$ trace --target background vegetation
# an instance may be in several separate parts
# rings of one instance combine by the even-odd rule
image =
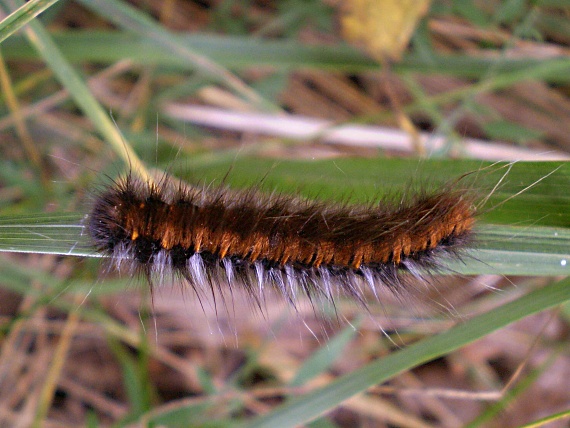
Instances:
[[[0,0],[0,177],[0,297],[0,426],[231,426],[235,425],[336,427],[353,426],[520,426],[547,418],[551,426],[566,426],[570,399],[566,380],[570,371],[568,306],[558,306],[570,299],[566,260],[570,260],[570,185],[569,1],[370,2],[300,1],[36,1]],[[79,225],[89,206],[89,194],[105,176],[113,177],[130,168],[150,174],[164,170],[192,182],[218,183],[230,171],[226,182],[239,187],[263,181],[264,189],[299,192],[315,198],[367,201],[398,189],[434,186],[473,170],[469,184],[489,198],[482,211],[475,257],[453,269],[476,277],[441,278],[433,288],[400,301],[389,294],[371,303],[369,315],[351,302],[339,301],[338,316],[314,313],[310,305],[301,305],[298,315],[272,295],[263,314],[252,311],[238,294],[230,311],[220,310],[173,285],[163,287],[151,298],[141,282],[101,272],[100,259],[64,255],[93,255]],[[517,160],[550,162],[497,163]]]

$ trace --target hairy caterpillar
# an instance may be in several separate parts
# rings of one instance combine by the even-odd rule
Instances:
[[[95,199],[89,219],[89,233],[98,251],[110,258],[112,266],[131,275],[143,274],[151,284],[169,275],[189,284],[199,296],[205,290],[232,291],[235,286],[243,287],[259,307],[263,298],[263,290],[269,286],[276,288],[292,306],[296,305],[298,291],[302,292],[312,301],[316,298],[332,301],[338,295],[347,295],[366,305],[366,287],[376,296],[380,287],[386,287],[398,295],[412,281],[426,281],[428,276],[442,268],[441,258],[458,258],[466,244],[472,240],[475,207],[472,195],[448,186],[437,192],[423,192],[398,200],[385,199],[378,203],[356,206],[339,203],[317,202],[302,198],[277,194],[265,194],[255,189],[236,191],[226,188],[194,187],[176,182],[168,176],[156,183],[145,181],[129,174],[100,190]]]

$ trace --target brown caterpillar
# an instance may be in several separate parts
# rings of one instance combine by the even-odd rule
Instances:
[[[147,182],[128,174],[100,191],[95,199],[89,219],[89,233],[98,251],[111,258],[111,265],[132,275],[142,273],[152,285],[169,275],[188,283],[198,294],[205,290],[231,291],[235,286],[242,286],[259,306],[265,287],[274,286],[295,307],[298,289],[312,299],[316,297],[334,301],[336,295],[347,295],[365,305],[365,287],[369,287],[376,296],[380,287],[386,287],[397,294],[404,290],[411,280],[428,281],[429,276],[441,270],[443,258],[458,258],[466,244],[471,241],[475,210],[473,199],[467,192],[454,190],[449,186],[435,193],[422,192],[398,201],[386,199],[380,203],[356,206],[339,203],[317,202],[298,197],[275,194],[268,195],[256,190],[233,191],[225,187],[211,188],[176,184],[167,175],[157,183]]]

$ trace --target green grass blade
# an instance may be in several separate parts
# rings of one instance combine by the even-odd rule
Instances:
[[[40,214],[23,216],[5,217],[0,218],[0,252],[9,252],[30,253],[64,255],[90,257],[96,256],[84,231],[82,215],[76,214],[58,213],[60,214]]]
[[[538,428],[546,426],[551,423],[558,421],[562,421],[570,418],[570,409],[568,410],[556,413],[540,419],[528,424],[521,426],[521,428]]]
[[[342,353],[344,349],[357,332],[360,325],[360,319],[356,322],[348,325],[339,333],[333,337],[323,346],[312,354],[297,371],[294,378],[289,382],[289,386],[294,387],[301,386],[313,378],[317,376],[329,368]]]
[[[440,334],[421,341],[393,353],[338,379],[327,386],[314,392],[304,395],[245,425],[250,428],[272,427],[271,428],[295,426],[310,421],[354,395],[361,392],[374,385],[381,383],[402,372],[444,355],[527,316],[570,300],[570,280],[566,279],[530,293],[516,300],[468,321]]]
[[[481,199],[489,198],[487,202],[481,209],[479,219],[480,223],[529,227],[533,226],[570,227],[570,195],[567,191],[570,185],[570,162],[537,162],[493,163],[469,160],[430,160],[373,158],[349,158],[330,160],[318,160],[280,161],[247,157],[236,157],[233,152],[226,157],[218,156],[215,162],[208,157],[204,163],[198,158],[175,161],[169,166],[172,172],[192,182],[220,183],[221,179],[229,171],[226,183],[238,187],[258,184],[263,179],[263,188],[268,191],[298,192],[310,198],[342,201],[349,200],[356,203],[368,203],[387,195],[400,195],[403,189],[411,191],[435,189],[466,174],[470,174],[457,183],[457,187],[471,190]]]
[[[488,273],[494,274],[499,272],[503,275],[554,276],[570,274],[570,229],[539,227],[513,227],[502,225],[485,225],[478,228],[473,251],[469,252],[467,257],[473,258],[473,263],[466,259],[461,262],[453,262],[448,265],[451,271],[468,275]]]
[[[45,10],[60,0],[31,0],[17,9],[0,22],[0,43],[29,22]]]
[[[273,67],[281,70],[307,68],[352,72],[380,69],[378,64],[353,47],[343,44],[328,46],[311,46],[292,40],[266,40],[257,38],[208,34],[172,34],[170,43],[174,43],[227,68],[240,69],[252,67]],[[553,83],[567,83],[570,79],[570,74],[562,72],[570,69],[570,59],[563,57],[536,59],[531,58],[477,57],[462,55],[434,55],[429,57],[411,54],[393,67],[396,72],[439,73],[474,79],[484,78],[491,68],[499,75],[508,74],[497,81],[496,86],[502,87],[516,81],[539,77]],[[183,57],[173,54],[156,43],[149,43],[148,37],[127,31],[82,30],[59,33],[52,36],[64,55],[72,62],[90,61],[109,64],[128,57],[140,64],[163,66],[178,70],[192,70],[197,68],[196,64]],[[32,60],[37,58],[37,54],[29,48],[21,37],[14,36],[4,42],[6,59]],[[458,94],[472,91],[471,86],[458,90]]]

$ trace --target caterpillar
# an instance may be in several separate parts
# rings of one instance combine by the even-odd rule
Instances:
[[[455,190],[449,185],[436,192],[421,191],[404,198],[385,198],[378,202],[360,205],[316,201],[297,196],[264,193],[258,189],[236,191],[226,187],[192,186],[178,182],[167,175],[157,182],[146,181],[130,173],[99,190],[94,198],[88,224],[88,231],[96,250],[110,259],[110,266],[129,275],[143,275],[151,286],[169,276],[188,285],[200,296],[204,290],[230,292],[236,287],[243,287],[258,306],[262,306],[263,292],[268,287],[275,288],[295,308],[299,291],[312,301],[317,298],[334,302],[338,295],[349,296],[366,307],[367,289],[377,296],[382,286],[399,295],[413,281],[429,281],[429,276],[443,270],[442,259],[461,257],[463,249],[472,241],[476,210],[473,197],[467,191]]]

